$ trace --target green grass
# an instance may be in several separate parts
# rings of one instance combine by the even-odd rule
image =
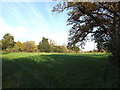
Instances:
[[[82,54],[67,54],[43,53],[3,53],[2,56],[2,78],[3,76],[2,80],[3,88],[114,88],[118,87],[116,83],[118,82],[117,77],[117,73],[115,68],[107,64],[108,55],[101,53],[96,53],[88,54],[90,53]]]

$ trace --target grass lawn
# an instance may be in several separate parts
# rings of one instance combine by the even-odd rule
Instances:
[[[88,54],[90,53],[82,54],[67,54],[43,53],[3,53],[2,56],[2,84],[3,88],[116,88],[118,87],[117,82],[118,84],[117,75],[118,75],[115,68],[107,64],[108,55],[101,53],[96,53]]]

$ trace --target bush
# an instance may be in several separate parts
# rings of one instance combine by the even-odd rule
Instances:
[[[37,46],[36,46],[34,41],[27,41],[23,43],[22,47],[22,51],[29,52],[33,52],[37,51]]]

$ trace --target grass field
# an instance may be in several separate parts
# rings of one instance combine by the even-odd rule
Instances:
[[[118,75],[115,68],[106,63],[109,56],[102,53],[96,53],[88,54],[90,53],[82,54],[63,54],[47,53],[49,54],[43,53],[3,53],[2,56],[2,83],[3,88],[114,88],[118,87],[117,84],[118,83],[117,76]]]

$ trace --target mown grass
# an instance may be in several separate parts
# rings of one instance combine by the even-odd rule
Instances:
[[[96,53],[88,54],[90,53],[82,54],[67,54],[43,53],[3,53],[2,56],[2,80],[3,88],[117,88],[118,86],[118,82],[116,68],[113,67],[106,63],[108,58],[108,55],[101,53]]]

